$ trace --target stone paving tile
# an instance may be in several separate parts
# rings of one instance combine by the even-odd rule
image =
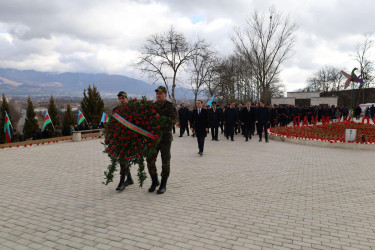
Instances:
[[[375,174],[374,153],[370,151],[312,147],[273,141],[260,143],[256,138],[248,142],[238,135],[233,143],[220,136],[219,142],[206,139],[204,157],[198,157],[196,139],[191,137],[175,137],[172,145],[171,176],[168,182],[167,191],[163,196],[146,192],[151,180],[146,180],[144,189],[134,184],[121,193],[114,191],[118,180],[117,172],[115,182],[107,186],[101,184],[104,171],[109,162],[103,151],[100,138],[77,143],[66,142],[45,146],[6,149],[0,150],[0,249],[271,249],[375,249]],[[160,172],[160,157],[157,164]],[[131,170],[136,177],[136,168]]]

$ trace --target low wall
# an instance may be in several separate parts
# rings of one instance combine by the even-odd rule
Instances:
[[[30,144],[35,145],[42,144],[46,145],[47,144],[52,144],[58,142],[66,141],[70,141],[72,140],[72,136],[64,136],[62,137],[57,137],[44,139],[36,140],[30,140],[18,142],[14,142],[10,143],[0,144],[0,150],[1,148],[18,147],[16,146],[23,147],[26,145],[26,146],[30,146]],[[90,133],[84,134],[83,133],[82,138],[94,138],[100,136],[100,132],[96,132],[94,133]]]

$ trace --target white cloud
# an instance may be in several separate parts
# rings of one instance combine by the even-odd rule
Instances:
[[[138,1],[126,0],[112,0],[104,1],[94,0],[68,1],[46,0],[39,1],[1,0],[0,5],[0,67],[62,72],[66,71],[119,74],[127,75],[131,77],[141,78],[140,73],[132,66],[146,37],[154,33],[166,32],[172,24],[179,31],[184,33],[190,41],[199,37],[208,40],[223,56],[233,51],[233,45],[230,39],[234,26],[244,26],[245,18],[255,11],[265,11],[272,6],[291,18],[299,27],[294,56],[284,63],[281,78],[289,91],[304,87],[306,78],[321,67],[328,65],[345,68],[352,68],[354,63],[351,55],[357,43],[361,42],[363,33],[373,32],[375,18],[372,12],[375,8],[375,1],[363,0],[354,1],[344,0],[312,0],[308,1],[290,0],[236,0],[232,1],[222,0],[193,0],[187,1],[165,0],[142,0]]]

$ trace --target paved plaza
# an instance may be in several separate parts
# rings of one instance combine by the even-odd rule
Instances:
[[[315,147],[274,141],[259,143],[256,138],[246,143],[239,134],[233,143],[221,137],[219,142],[213,141],[207,136],[204,155],[199,158],[196,138],[186,137],[179,138],[176,134],[172,147],[171,174],[165,194],[147,193],[151,181],[148,177],[143,188],[133,185],[120,193],[115,191],[119,178],[117,171],[114,183],[107,186],[103,185],[103,172],[110,161],[104,153],[100,138],[78,142],[66,142],[50,145],[0,150],[0,249],[375,249],[375,151],[364,151]],[[156,166],[160,172],[160,155]],[[136,167],[131,172],[136,176]]]

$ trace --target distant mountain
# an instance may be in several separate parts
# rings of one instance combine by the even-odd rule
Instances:
[[[40,72],[32,70],[27,70],[5,69],[0,68],[0,93],[4,93],[8,96],[47,96],[52,94],[56,96],[82,96],[83,90],[89,86],[94,84],[98,89],[102,96],[113,96],[121,90],[123,90],[127,92],[129,96],[154,96],[154,92],[156,85],[150,84],[140,80],[119,75],[98,74],[78,73],[62,73]],[[181,99],[192,99],[193,95],[191,89],[187,88],[176,88],[175,97]]]

